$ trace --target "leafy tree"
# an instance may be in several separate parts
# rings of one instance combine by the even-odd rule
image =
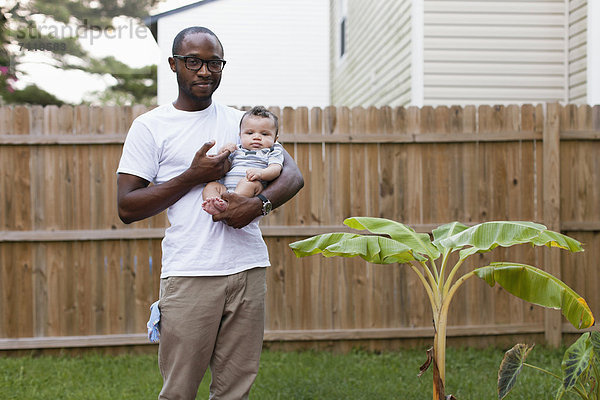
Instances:
[[[3,97],[9,93],[15,92],[12,86],[15,77],[10,68],[11,62],[11,58],[7,49],[9,42],[6,32],[8,22],[4,12],[0,16],[0,105]]]
[[[35,104],[46,106],[47,105],[63,105],[64,102],[53,95],[45,91],[34,84],[26,86],[23,90],[8,90],[3,95],[4,100],[8,103],[13,104],[19,104],[34,103],[30,100],[35,99]]]
[[[148,106],[155,103],[155,98],[157,90],[156,76],[157,72],[156,65],[139,68],[132,68],[110,56],[100,60],[92,60],[89,67],[84,71],[99,74],[111,74],[117,83],[107,89],[103,92],[93,94],[103,103],[123,105],[136,103],[143,104]]]
[[[114,37],[124,34],[132,35],[137,33],[137,25],[132,23],[127,26],[117,26],[114,18],[124,16],[129,17],[138,22],[158,0],[55,0],[51,2],[43,0],[9,0],[2,5],[2,20],[0,20],[0,65],[4,67],[0,80],[0,96],[7,102],[24,102],[39,103],[41,88],[19,91],[11,90],[10,78],[14,79],[23,56],[28,52],[41,51],[50,56],[52,65],[63,70],[81,70],[91,74],[112,75],[117,83],[108,88],[106,93],[96,93],[99,99],[110,102],[120,99],[121,103],[153,103],[156,92],[156,67],[152,65],[141,68],[132,68],[110,57],[98,59],[91,56],[81,45],[79,39],[83,38],[91,43],[104,33]],[[45,100],[53,101],[51,97],[45,96]]]

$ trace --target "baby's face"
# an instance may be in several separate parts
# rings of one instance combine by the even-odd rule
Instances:
[[[241,144],[244,149],[250,150],[254,150],[266,148],[270,148],[275,143],[276,137],[275,127],[273,122],[270,118],[251,116],[246,116],[242,122],[240,134]]]

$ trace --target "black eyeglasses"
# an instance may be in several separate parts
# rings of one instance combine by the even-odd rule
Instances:
[[[219,59],[209,60],[204,60],[193,56],[173,55],[173,57],[184,60],[185,66],[188,70],[197,71],[201,69],[205,63],[209,72],[215,73],[221,73],[227,61]]]

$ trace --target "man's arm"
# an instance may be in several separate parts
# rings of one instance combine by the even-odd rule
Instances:
[[[283,149],[284,160],[284,164],[280,175],[265,188],[262,193],[265,197],[271,201],[273,208],[277,208],[292,198],[304,185],[304,181],[301,173],[297,165],[291,156]],[[223,194],[222,198],[229,203],[227,209],[223,212],[212,216],[214,221],[222,221],[235,228],[242,228],[251,222],[257,217],[262,215],[262,201],[256,197],[250,198],[243,197],[231,192]]]
[[[207,151],[216,143],[212,141],[204,144],[196,154],[189,168],[180,175],[159,185],[150,186],[148,181],[138,176],[127,174],[118,174],[117,182],[118,190],[117,197],[119,218],[126,224],[150,217],[163,211],[177,201],[197,185],[221,178],[225,173],[229,166],[226,160],[229,155],[228,151],[215,155],[206,155]]]

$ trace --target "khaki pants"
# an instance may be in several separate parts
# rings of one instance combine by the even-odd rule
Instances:
[[[264,331],[264,301],[266,288],[265,268],[255,268],[234,275],[203,277],[170,277],[161,280],[159,306],[161,311],[159,357],[159,366],[163,379],[163,386],[158,399],[180,400],[194,400],[207,367],[211,369],[210,400],[238,400],[247,398],[258,371]]]

